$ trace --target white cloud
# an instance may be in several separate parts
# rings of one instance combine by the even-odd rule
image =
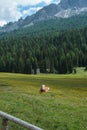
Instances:
[[[13,21],[11,22],[17,21],[20,17],[24,17],[25,16],[30,15],[35,12],[39,10],[40,9],[42,8],[40,7],[36,7],[35,9],[35,5],[42,2],[46,3],[46,5],[51,3],[52,2],[54,1],[52,0],[0,0],[0,26],[1,26],[7,23],[8,22]],[[18,6],[21,6],[19,5],[24,6],[30,6],[34,5],[34,8],[32,7],[26,10],[24,10],[21,12],[18,8]]]
[[[15,21],[19,19],[22,15],[21,12],[18,11],[17,7],[17,3],[13,2],[12,2],[9,0],[8,1],[7,3],[7,1],[5,2],[1,0],[3,2],[1,3],[0,1],[0,26],[4,25],[5,24],[10,21]]]
[[[35,5],[41,2],[46,2],[44,3],[48,4],[52,2],[52,0],[15,0],[15,2],[24,6],[25,5]]]
[[[6,24],[7,22],[4,20],[0,20],[0,26],[2,26]]]

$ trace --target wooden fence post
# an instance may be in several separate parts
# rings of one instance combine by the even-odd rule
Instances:
[[[4,118],[2,120],[2,130],[9,130],[8,127],[8,119]]]

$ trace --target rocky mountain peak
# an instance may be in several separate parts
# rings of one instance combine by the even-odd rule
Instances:
[[[1,29],[0,30],[1,31],[3,32],[10,31],[21,28],[31,26],[35,24],[33,23],[44,20],[53,19],[55,17],[59,17],[66,18],[70,17],[74,15],[78,15],[80,14],[87,13],[87,0],[61,0],[59,4],[55,5],[57,4],[51,4],[47,6],[44,7],[38,11],[34,14],[30,16],[28,16],[24,19],[22,19],[14,23],[8,24],[6,25]]]

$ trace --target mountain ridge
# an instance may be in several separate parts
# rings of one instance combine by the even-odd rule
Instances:
[[[6,32],[13,31],[18,29],[27,27],[32,26],[35,24],[33,23],[39,22],[44,20],[45,22],[45,20],[54,19],[55,17],[60,18],[68,18],[76,15],[85,14],[87,13],[87,1],[83,0],[61,0],[59,4],[55,4],[51,3],[50,5],[44,7],[38,11],[34,14],[30,16],[28,16],[24,19],[22,19],[22,18],[17,21],[13,23],[11,22],[7,24],[3,27],[0,30],[0,32]]]

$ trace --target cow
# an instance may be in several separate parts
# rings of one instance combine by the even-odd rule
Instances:
[[[50,88],[45,86],[46,85],[42,85],[40,89],[41,94],[43,92],[47,92],[51,89]]]

